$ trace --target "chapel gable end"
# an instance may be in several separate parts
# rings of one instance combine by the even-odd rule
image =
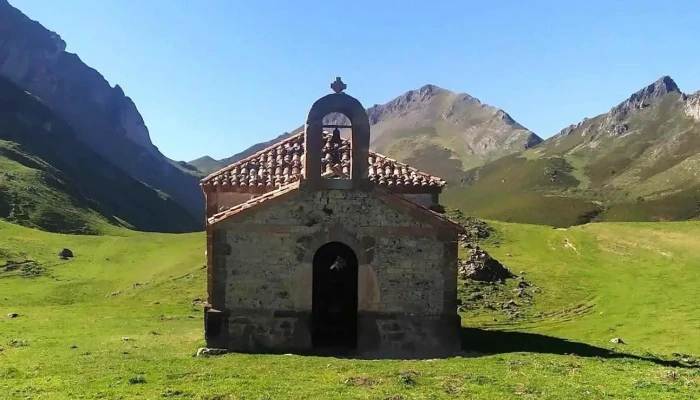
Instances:
[[[429,225],[388,205],[368,192],[340,190],[321,190],[312,192],[299,191],[286,199],[277,201],[273,205],[250,211],[249,215],[243,215],[236,223],[229,225],[234,228],[235,224],[264,224],[297,226],[336,225],[364,227],[375,226],[398,227],[431,227]]]

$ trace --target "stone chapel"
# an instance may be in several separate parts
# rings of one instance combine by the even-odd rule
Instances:
[[[205,308],[205,334],[207,346],[241,352],[305,352],[346,350],[361,357],[392,357],[447,356],[460,350],[460,321],[457,311],[457,268],[458,236],[462,227],[431,209],[446,182],[369,150],[371,126],[363,104],[344,92],[346,85],[338,78],[330,85],[334,92],[315,101],[308,114],[304,132],[291,136],[204,178],[201,183],[206,199],[206,243],[208,303]],[[349,119],[350,125],[323,125],[325,115],[340,112]],[[341,138],[338,129],[351,129],[350,139]]]

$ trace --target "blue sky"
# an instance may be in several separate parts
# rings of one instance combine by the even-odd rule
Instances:
[[[188,160],[207,154],[220,159],[301,125],[312,102],[329,92],[328,86],[335,76],[342,76],[350,93],[368,107],[429,83],[454,91],[466,92],[509,113],[512,117],[544,138],[569,125],[608,110],[633,92],[664,75],[671,75],[684,92],[700,91],[700,1],[602,0],[573,1],[503,0],[495,2],[424,0],[384,1],[356,1],[117,0],[10,0],[11,4],[60,35],[67,43],[67,51],[77,53],[84,62],[101,72],[112,85],[118,83],[135,102],[145,120],[154,143],[171,159]]]

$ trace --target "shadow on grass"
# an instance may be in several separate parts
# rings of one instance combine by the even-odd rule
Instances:
[[[640,356],[616,351],[579,342],[575,342],[560,338],[533,333],[510,331],[487,330],[462,327],[460,332],[461,338],[461,346],[463,351],[479,353],[477,355],[488,355],[521,352],[566,355],[574,355],[582,357],[598,357],[606,359],[624,358],[650,362],[667,367],[696,368],[700,369],[700,361],[690,356],[682,356],[683,360],[672,360],[662,359],[655,356]]]
[[[540,334],[515,331],[488,330],[473,328],[461,327],[460,334],[461,352],[434,350],[439,353],[420,347],[409,350],[390,351],[377,353],[371,351],[365,354],[359,353],[355,349],[329,348],[317,348],[300,351],[289,350],[290,352],[264,350],[252,351],[234,351],[234,353],[261,354],[277,354],[355,359],[360,360],[364,359],[409,360],[432,359],[447,359],[460,356],[471,358],[510,353],[532,353],[562,355],[607,359],[624,359],[650,362],[661,366],[683,368],[700,369],[700,359],[694,356],[674,353],[672,359],[664,358],[651,354],[643,356],[595,346],[588,344]]]

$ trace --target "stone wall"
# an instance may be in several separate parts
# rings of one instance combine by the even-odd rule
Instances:
[[[415,194],[401,194],[400,196],[408,200],[418,204],[426,208],[432,206],[430,205],[435,205],[439,202],[437,193],[434,194],[430,193],[417,193]]]
[[[248,193],[228,192],[211,192],[210,196],[213,196],[215,205],[216,207],[215,212],[218,212],[222,210],[222,208],[230,208],[243,203],[259,195],[257,194]]]
[[[404,352],[456,349],[459,323],[456,312],[457,235],[408,214],[366,192],[345,190],[328,190],[313,192],[298,190],[287,197],[273,200],[216,224],[213,228],[213,260],[211,306],[225,313],[224,335],[210,341],[237,351],[283,351],[310,349],[310,320],[312,301],[312,260],[317,249],[325,243],[339,241],[351,247],[357,256],[359,265],[358,288],[358,350],[385,355]]]
[[[229,192],[222,192],[212,191],[207,193],[208,202],[207,203],[212,206],[211,215],[207,215],[208,217],[225,209],[231,208],[261,195],[259,194],[251,193]],[[439,195],[436,193],[404,193],[398,195],[403,198],[427,208],[431,206],[439,203]]]

